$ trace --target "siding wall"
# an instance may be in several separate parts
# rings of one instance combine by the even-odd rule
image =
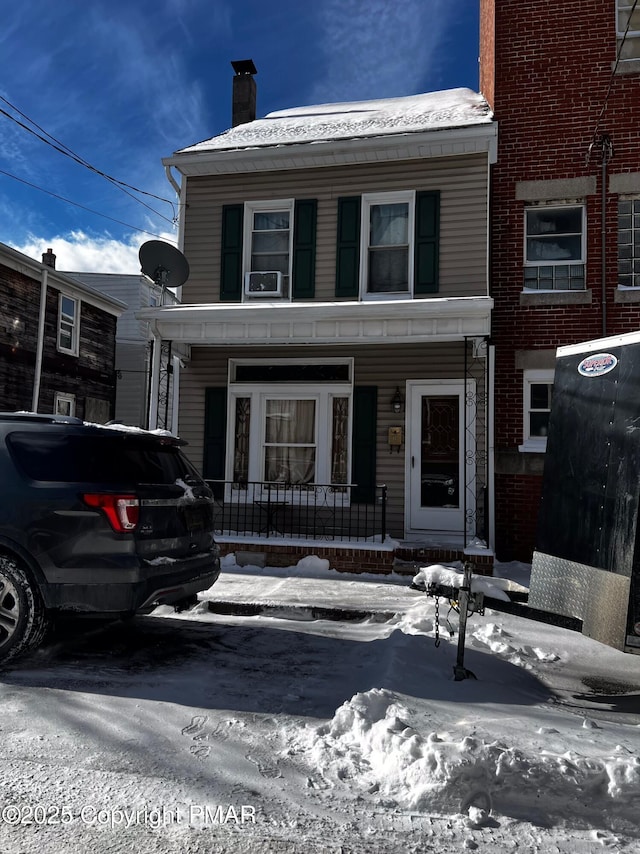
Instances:
[[[315,300],[334,301],[336,252],[337,198],[357,194],[402,190],[439,190],[441,194],[440,225],[440,290],[436,297],[487,295],[486,255],[487,250],[487,155],[479,154],[442,158],[319,169],[188,178],[184,252],[189,261],[191,272],[183,291],[183,303],[206,303],[219,301],[221,216],[222,205],[267,199],[318,199]]]
[[[274,348],[215,348],[193,347],[191,361],[181,375],[179,434],[190,443],[185,451],[199,469],[202,465],[205,388],[209,386],[227,386],[228,360],[235,358],[252,358],[269,360],[275,358],[324,359],[354,357],[354,384],[378,386],[377,447],[377,482],[387,484],[389,501],[388,529],[393,536],[402,537],[404,533],[404,488],[405,444],[399,453],[390,454],[387,439],[389,426],[405,426],[405,413],[397,415],[391,412],[390,401],[398,385],[405,395],[405,381],[409,379],[459,379],[464,377],[464,342],[453,342],[437,344],[365,347],[283,348],[274,353]],[[479,438],[481,449],[484,437]]]

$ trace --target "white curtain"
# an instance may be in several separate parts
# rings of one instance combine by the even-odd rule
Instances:
[[[297,400],[271,399],[266,401],[265,454],[265,480],[269,482],[278,482],[296,484],[312,483],[315,479],[315,410],[316,404],[314,400]]]

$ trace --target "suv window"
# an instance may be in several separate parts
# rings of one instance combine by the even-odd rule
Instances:
[[[198,474],[176,445],[129,434],[116,435],[55,433],[13,432],[7,439],[11,453],[20,469],[31,479],[39,481],[70,482],[92,482],[106,484],[141,483],[174,484],[178,478]]]

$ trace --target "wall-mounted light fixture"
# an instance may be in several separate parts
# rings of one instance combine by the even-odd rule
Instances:
[[[390,403],[392,412],[397,414],[402,412],[403,408],[404,401],[398,386],[395,393],[391,399]]]

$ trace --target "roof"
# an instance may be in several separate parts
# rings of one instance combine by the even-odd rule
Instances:
[[[42,281],[43,273],[47,273],[47,280],[49,285],[81,299],[110,314],[118,317],[126,310],[127,305],[120,300],[98,291],[83,282],[38,261],[0,242],[0,264],[14,270],[39,282]]]
[[[221,134],[178,151],[177,155],[200,152],[239,150],[252,148],[388,136],[491,124],[493,115],[487,102],[483,96],[466,87],[404,97],[298,107],[270,113],[264,117],[228,130]]]

